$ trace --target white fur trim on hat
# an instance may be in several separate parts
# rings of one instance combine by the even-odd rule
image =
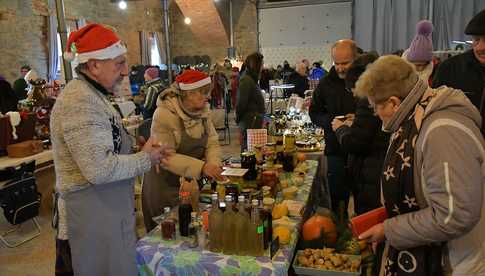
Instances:
[[[203,79],[193,83],[178,83],[180,89],[183,90],[191,90],[196,89],[202,87],[211,83],[211,78],[209,77]]]
[[[121,55],[126,53],[127,51],[126,47],[120,42],[122,41],[119,41],[106,48],[94,51],[77,54],[76,58],[77,58],[78,63],[84,63],[91,59],[96,59],[100,60],[109,59],[115,58]]]

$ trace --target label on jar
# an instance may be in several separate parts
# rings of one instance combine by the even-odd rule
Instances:
[[[262,234],[264,232],[264,228],[262,224],[261,226],[258,226],[257,229],[257,234]]]

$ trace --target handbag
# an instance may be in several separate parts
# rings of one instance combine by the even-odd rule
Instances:
[[[0,191],[0,206],[3,209],[5,217],[10,224],[17,225],[22,223],[39,215],[40,204],[42,195],[38,192],[36,184],[35,178],[32,174],[28,174],[21,177],[21,178],[9,181]]]

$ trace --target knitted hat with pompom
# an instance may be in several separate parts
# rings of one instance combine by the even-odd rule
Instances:
[[[416,35],[413,40],[408,50],[407,59],[412,62],[420,61],[424,62],[432,60],[433,53],[433,48],[431,36],[433,29],[433,25],[430,21],[426,20],[421,20],[423,21],[418,22],[416,26]]]

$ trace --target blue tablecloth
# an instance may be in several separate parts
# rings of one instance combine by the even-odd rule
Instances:
[[[291,263],[298,239],[298,226],[293,229],[290,241],[285,247],[283,245],[271,261],[268,251],[266,256],[259,257],[245,256],[225,255],[221,253],[215,253],[205,250],[190,248],[188,239],[179,237],[173,241],[162,240],[159,227],[157,227],[143,238],[138,241],[136,250],[137,252],[137,257],[136,261],[140,275],[154,276],[165,275],[189,276],[196,275],[286,275]],[[317,168],[318,161],[309,160],[307,162],[309,169],[303,185],[299,187],[299,191],[296,200],[307,202],[312,184]],[[300,222],[301,218],[294,218],[295,222]]]

